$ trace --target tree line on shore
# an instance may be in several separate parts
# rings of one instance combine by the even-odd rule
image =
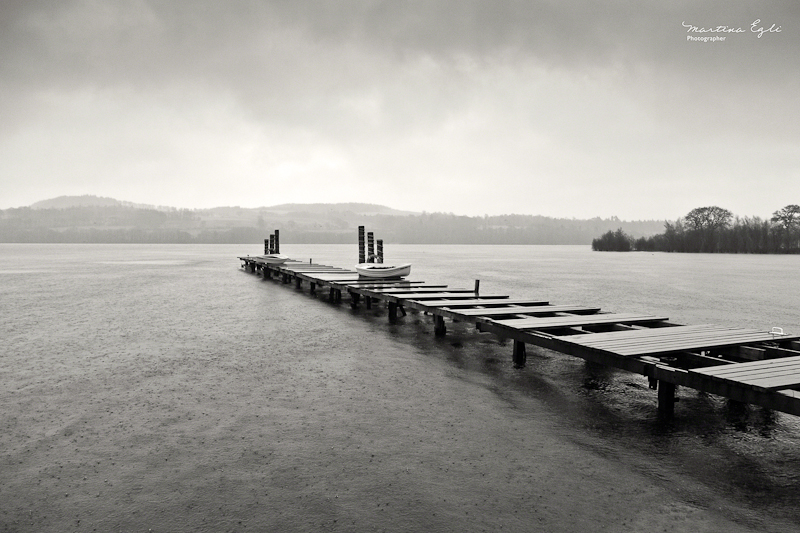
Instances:
[[[694,208],[685,216],[673,222],[666,222],[663,233],[647,237],[634,238],[620,228],[608,231],[592,241],[592,249],[596,251],[649,251],[703,253],[732,253],[787,254],[800,253],[800,205],[790,204],[774,212],[769,221],[756,217],[735,217],[729,210],[716,206]]]

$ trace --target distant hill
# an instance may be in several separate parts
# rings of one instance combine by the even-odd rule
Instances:
[[[254,208],[244,208],[237,206],[222,206],[213,208],[197,209],[191,210],[197,212],[204,212],[218,216],[239,215],[244,212],[251,211],[262,215],[266,214],[285,215],[289,214],[318,215],[328,216],[340,213],[369,216],[374,215],[386,215],[395,216],[418,215],[418,212],[397,210],[383,205],[363,203],[313,203],[305,204],[289,203],[270,206],[265,206]],[[72,195],[43,200],[30,205],[30,209],[65,209],[79,207],[128,207],[140,209],[150,209],[164,211],[174,211],[179,209],[174,207],[146,204],[141,204],[92,195]]]
[[[381,205],[362,203],[343,203],[327,204],[323,203],[293,204],[283,204],[260,208],[257,210],[263,210],[275,213],[285,214],[295,212],[326,215],[332,212],[347,212],[360,215],[391,215],[395,216],[416,215],[420,214],[419,212],[405,211],[398,210]]]
[[[623,221],[613,217],[609,219],[562,219],[531,215],[508,215],[473,217],[444,213],[416,213],[368,203],[304,204],[283,204],[253,208],[234,206],[203,209],[187,209],[131,203],[105,197],[85,195],[57,197],[25,207],[0,210],[0,242],[227,243],[258,243],[278,228],[285,243],[355,243],[358,226],[363,225],[387,243],[430,244],[590,244],[593,239],[607,231],[621,229],[635,238],[652,236],[665,230],[663,220]]]
[[[139,204],[117,200],[109,197],[101,197],[93,195],[82,195],[80,196],[61,196],[51,199],[40,201],[30,205],[30,209],[64,209],[78,207],[129,207],[141,209],[155,209],[159,210],[172,209],[161,206],[156,206],[145,204]]]

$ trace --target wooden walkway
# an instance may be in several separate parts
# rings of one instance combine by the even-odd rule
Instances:
[[[327,288],[330,302],[339,303],[346,294],[352,307],[382,305],[387,306],[389,320],[394,321],[411,309],[431,315],[436,335],[446,335],[446,320],[473,323],[478,330],[513,340],[513,362],[518,367],[526,366],[526,344],[534,345],[647,376],[651,387],[658,390],[658,413],[667,416],[673,415],[677,385],[800,416],[800,335],[708,325],[681,325],[670,323],[667,316],[605,312],[596,307],[555,304],[539,299],[511,299],[508,295],[479,293],[477,288],[450,288],[445,285],[408,280],[364,280],[355,271],[330,266],[290,261],[280,265],[268,264],[257,256],[239,257],[245,269],[268,278],[275,276],[300,288],[306,282],[312,294]]]

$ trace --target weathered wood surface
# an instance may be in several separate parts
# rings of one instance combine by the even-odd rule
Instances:
[[[725,365],[696,369],[692,369],[691,372],[721,380],[733,381],[765,390],[777,390],[791,388],[800,386],[800,356]]]
[[[594,307],[567,305],[548,305],[518,306],[511,305],[502,307],[462,309],[455,312],[464,316],[485,317],[494,317],[508,315],[543,315],[557,313],[588,314],[596,313],[600,311],[600,307]]]
[[[653,355],[692,350],[709,350],[715,348],[773,341],[776,337],[768,332],[746,329],[726,327],[706,324],[706,325],[679,326],[598,333],[587,335],[572,336],[566,340],[590,348],[627,356]]]
[[[476,298],[461,300],[446,299],[422,301],[418,302],[429,307],[438,307],[452,309],[495,307],[514,305],[547,305],[549,302],[545,300],[521,299],[483,299],[486,297],[480,296]],[[409,298],[409,300],[416,301],[419,299]]]
[[[637,324],[658,322],[668,320],[667,317],[629,313],[606,313],[604,314],[547,317],[538,317],[511,319],[495,319],[490,321],[493,323],[518,329],[529,329],[538,330],[608,324]]]

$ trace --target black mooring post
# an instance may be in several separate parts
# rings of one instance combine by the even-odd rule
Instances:
[[[526,346],[524,342],[515,340],[513,342],[513,355],[512,359],[515,368],[523,368],[526,363]]]
[[[269,250],[269,239],[264,239],[264,253],[265,255],[270,253]]]
[[[383,240],[379,238],[376,242],[376,247],[377,263],[382,264],[384,259],[383,254]]]
[[[373,232],[367,232],[367,263],[375,263],[374,246],[374,236]]]
[[[358,263],[362,264],[366,262],[365,257],[365,226],[359,226],[358,229],[359,253],[359,258]]]
[[[268,252],[266,252],[270,254],[273,253],[275,244],[275,236],[274,234],[270,234],[269,239],[269,245]]]
[[[280,253],[279,234],[279,230],[275,229],[274,240],[274,253],[278,254]]]

